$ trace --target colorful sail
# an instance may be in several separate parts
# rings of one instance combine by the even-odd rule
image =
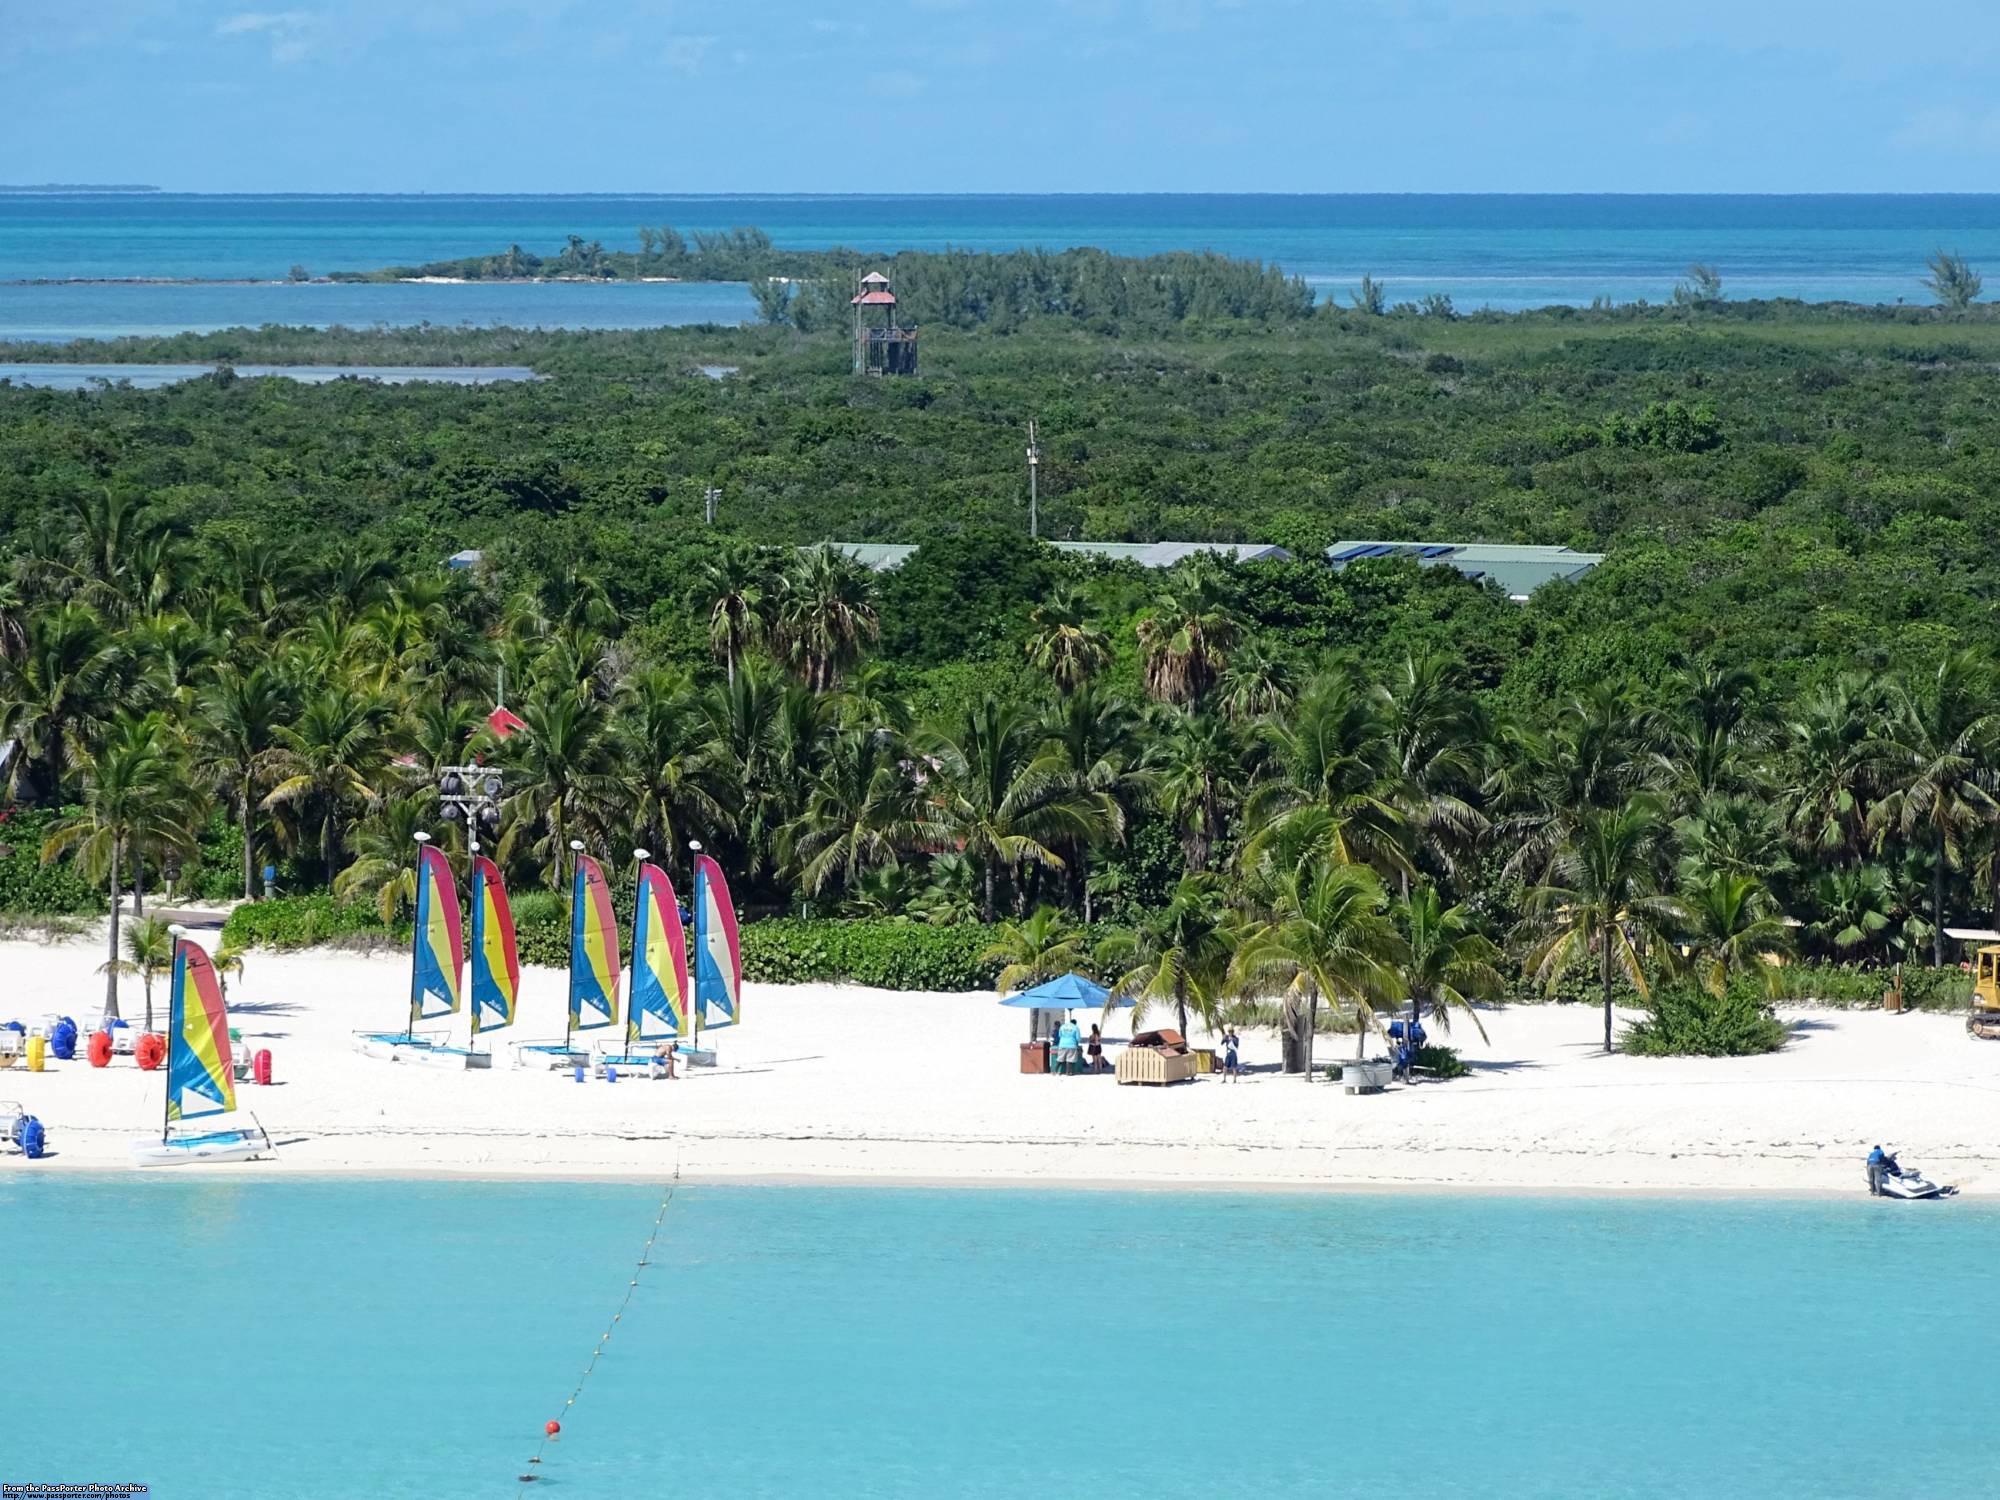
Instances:
[[[592,859],[578,855],[573,882],[569,1004],[570,1028],[583,1029],[616,1023],[619,970],[619,940],[609,887],[600,866]],[[586,1007],[602,1019],[585,1024],[583,1017]]]
[[[696,859],[694,916],[695,928],[695,994],[703,1027],[741,1021],[741,962],[738,929],[726,881],[718,864],[705,854]],[[711,1012],[719,1013],[721,1020],[712,1019]]]
[[[236,1106],[226,1010],[218,978],[207,953],[186,938],[178,938],[174,947],[168,1040],[167,1119],[171,1122],[233,1111]]]
[[[635,923],[633,965],[627,1024],[628,1043],[635,1045],[641,1040],[646,1016],[656,1018],[673,1035],[686,1035],[692,1023],[687,948],[676,897],[666,874],[650,862],[640,868]]]
[[[450,863],[443,852],[427,844],[421,850],[418,862],[411,1004],[411,1028],[428,1016],[456,1013],[460,1009],[462,976],[465,958],[462,918]],[[439,1008],[426,1009],[427,999]]]
[[[506,1026],[514,1021],[519,988],[519,964],[515,930],[503,877],[494,862],[481,855],[473,861],[470,1020],[472,1035]]]

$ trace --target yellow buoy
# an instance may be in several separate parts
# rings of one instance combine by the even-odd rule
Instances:
[[[46,1038],[37,1035],[27,1038],[26,1057],[29,1072],[39,1072],[44,1070],[46,1047]]]

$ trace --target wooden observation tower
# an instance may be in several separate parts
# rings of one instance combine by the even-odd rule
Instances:
[[[898,323],[897,302],[886,276],[877,270],[861,277],[852,303],[855,313],[854,373],[859,374],[913,376],[917,374],[917,330]]]

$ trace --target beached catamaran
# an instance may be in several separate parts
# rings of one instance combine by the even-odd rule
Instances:
[[[634,850],[639,866],[636,887],[634,942],[622,1053],[603,1055],[601,1065],[638,1070],[649,1069],[658,1051],[645,1044],[691,1034],[692,1010],[687,948],[676,897],[666,873],[649,861],[649,850]],[[650,1036],[645,1027],[649,1017],[661,1024]]]
[[[458,1070],[491,1067],[491,1055],[470,1045],[479,1028],[477,1015],[473,1018],[468,1046],[451,1045],[449,1030],[419,1034],[420,1023],[457,1014],[461,1010],[465,952],[463,921],[449,858],[430,843],[428,834],[417,834],[420,847],[416,871],[416,901],[408,1021],[404,1032],[367,1032],[356,1034],[356,1048],[367,1055],[398,1062]]]
[[[696,1040],[701,1029],[741,1023],[742,972],[738,928],[727,884],[720,866],[709,856],[696,852],[693,914],[695,927],[693,952]]]
[[[573,865],[567,1019],[563,1041],[522,1041],[514,1044],[515,1065],[542,1068],[587,1067],[590,1053],[577,1045],[577,1033],[615,1025],[618,1017],[619,939],[608,883],[598,862],[583,854],[581,841],[572,841]],[[585,1020],[586,1009],[599,1019]]]
[[[160,1138],[133,1141],[133,1154],[138,1166],[245,1160],[274,1151],[268,1135],[252,1114],[249,1126],[189,1132],[174,1129],[184,1122],[234,1112],[236,1105],[227,1013],[218,978],[207,953],[175,928],[167,1042],[164,1121]]]
[[[473,860],[470,1019],[472,1037],[511,1025],[515,1019],[519,990],[519,963],[515,929],[503,876],[494,861],[477,854]]]

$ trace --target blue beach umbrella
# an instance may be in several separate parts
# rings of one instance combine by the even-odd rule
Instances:
[[[1021,992],[1003,998],[999,1004],[1014,1008],[1065,1009],[1103,1009],[1109,998],[1109,992],[1102,986],[1078,974],[1071,973]],[[1134,1002],[1130,997],[1121,997],[1109,1003],[1129,1008]]]

